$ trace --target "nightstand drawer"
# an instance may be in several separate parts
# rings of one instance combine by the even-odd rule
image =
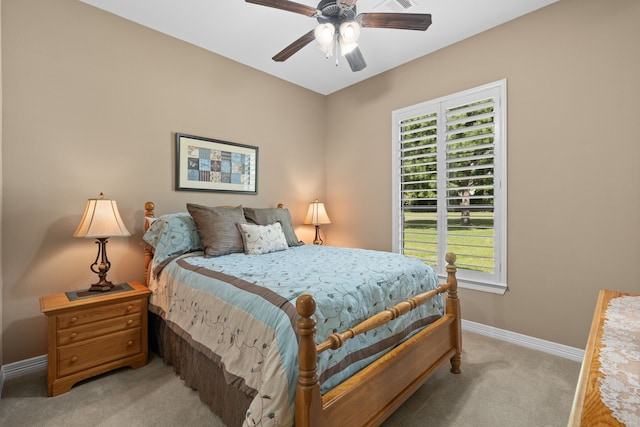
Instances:
[[[100,307],[93,307],[89,309],[77,310],[71,313],[61,314],[57,316],[59,329],[63,329],[98,321],[105,319],[141,312],[142,303],[139,299],[126,302],[107,305]]]
[[[108,319],[95,323],[91,323],[64,329],[57,331],[57,341],[59,346],[64,346],[92,338],[112,333],[140,327],[142,322],[141,313],[133,313],[135,314]]]
[[[141,352],[141,328],[137,328],[130,330],[116,333],[95,339],[84,341],[79,344],[74,344],[58,348],[58,375],[61,377],[85,370],[86,369],[133,355]]]

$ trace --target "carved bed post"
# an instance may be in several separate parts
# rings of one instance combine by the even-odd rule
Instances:
[[[447,283],[451,285],[448,291],[448,295],[446,305],[447,312],[455,315],[454,335],[453,340],[456,351],[456,353],[451,359],[451,372],[455,374],[461,373],[460,365],[461,365],[462,338],[461,333],[461,317],[460,302],[457,293],[457,281],[456,274],[457,268],[455,264],[456,259],[456,255],[452,253],[447,253],[445,259],[447,263],[446,267],[447,275]]]
[[[295,427],[309,427],[320,424],[320,413],[323,408],[316,406],[322,403],[317,373],[317,353],[315,341],[316,322],[313,316],[316,309],[316,303],[311,295],[306,294],[300,296],[296,301],[296,308],[299,315],[297,322],[297,332],[299,336],[299,341],[298,357],[299,367],[295,401]]]
[[[145,245],[144,250],[144,265],[145,269],[144,276],[144,281],[145,285],[149,285],[150,273],[150,269],[153,256],[153,252],[149,247]],[[145,202],[145,217],[144,232],[146,232],[150,225],[150,219],[155,216],[154,211],[155,206],[153,202]]]

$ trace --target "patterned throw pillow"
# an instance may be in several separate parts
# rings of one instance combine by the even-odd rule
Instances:
[[[202,250],[202,246],[197,232],[195,223],[192,217],[186,212],[177,213],[164,215],[154,220],[147,231],[143,236],[143,240],[148,244],[154,248],[154,256],[152,267],[154,271],[175,257],[190,252]]]
[[[303,242],[299,241],[293,227],[290,212],[285,208],[256,208],[244,207],[244,214],[248,222],[259,225],[267,225],[280,222],[285,237],[289,246],[298,246],[304,244]]]
[[[252,255],[263,254],[284,250],[288,249],[288,245],[280,223],[276,223],[268,225],[238,224],[244,245],[244,254],[254,254]]]

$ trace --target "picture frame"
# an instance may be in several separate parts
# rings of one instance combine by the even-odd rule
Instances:
[[[205,191],[250,194],[257,194],[258,190],[257,180],[258,176],[258,147],[180,133],[176,133],[175,137],[176,149],[176,191]]]

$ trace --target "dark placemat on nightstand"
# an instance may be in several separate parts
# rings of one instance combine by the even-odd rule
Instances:
[[[109,291],[104,292],[98,291],[80,290],[82,291],[71,291],[65,292],[69,301],[72,301],[80,299],[89,298],[97,296],[105,295],[134,290],[130,285],[126,283],[121,284],[117,284]]]

